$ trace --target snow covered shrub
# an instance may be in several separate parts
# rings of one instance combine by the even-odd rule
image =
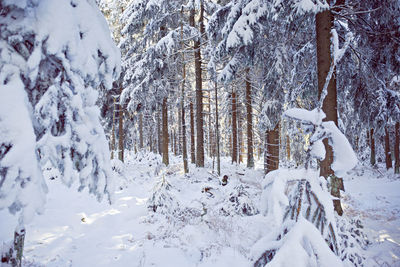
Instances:
[[[325,156],[325,150],[322,140],[326,138],[333,149],[334,157],[332,169],[339,175],[354,167],[357,161],[354,153],[349,143],[333,122],[321,122],[326,115],[318,109],[311,111],[300,109],[292,109],[285,112],[286,116],[301,122],[305,132],[310,134],[309,143],[305,165],[305,169],[291,170],[279,170],[268,173],[265,179],[262,200],[265,205],[263,209],[269,220],[281,229],[271,238],[275,241],[267,243],[261,254],[256,245],[255,254],[256,260],[254,266],[285,266],[342,266],[341,256],[347,252],[341,248],[342,243],[339,235],[332,203],[332,197],[329,192],[326,180],[319,176],[319,170],[310,168],[313,160],[318,159],[322,160]],[[290,253],[291,257],[286,256]]]
[[[170,217],[177,213],[179,209],[179,204],[176,199],[172,192],[172,187],[166,180],[164,175],[162,180],[157,184],[152,194],[147,203],[147,206],[150,211],[156,212]]]
[[[251,216],[259,213],[248,193],[242,184],[238,184],[240,185],[235,186],[233,190],[229,195],[228,199],[223,202],[221,210],[221,214],[228,215],[237,214],[242,216],[246,215],[247,216]]]

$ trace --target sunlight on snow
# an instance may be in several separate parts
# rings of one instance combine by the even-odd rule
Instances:
[[[77,214],[82,217],[82,222],[84,222],[86,224],[91,224],[97,220],[98,219],[106,216],[107,215],[113,215],[121,213],[119,210],[115,209],[110,209],[102,212],[91,214],[93,215],[88,216],[84,213],[82,212]]]
[[[123,197],[118,199],[121,201],[128,201],[133,199],[133,197]]]
[[[390,242],[394,243],[398,245],[400,245],[400,243],[399,243],[392,239],[390,235],[386,233],[382,234],[380,234],[378,238],[379,243],[380,242],[384,242],[386,240]]]
[[[145,204],[148,198],[141,198],[135,197],[136,201],[136,205],[141,205]]]

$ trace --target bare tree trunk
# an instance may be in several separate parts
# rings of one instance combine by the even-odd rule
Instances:
[[[237,163],[238,157],[238,145],[237,126],[237,113],[236,94],[233,88],[232,89],[232,134],[232,163]]]
[[[217,152],[216,150],[217,156],[217,172],[219,176],[221,175],[220,164],[220,149],[219,142],[220,144],[219,127],[219,122],[218,105],[218,101],[217,86],[217,82],[215,82],[215,115],[216,133],[216,146]]]
[[[171,130],[169,134],[170,146],[171,153],[174,153],[174,139],[173,130]],[[170,117],[170,121],[172,121],[172,117]]]
[[[263,147],[264,154],[263,152],[264,160],[264,165],[263,163],[264,169],[264,174],[267,174],[267,171],[268,167],[267,169],[268,163],[267,165],[268,155],[268,131],[269,130],[265,131],[264,136],[264,149]]]
[[[151,152],[154,153],[153,142],[152,134],[150,134],[149,137],[149,147]],[[152,133],[152,128],[151,131]]]
[[[252,106],[251,85],[249,71],[247,68],[246,87],[246,106],[247,126],[247,167],[250,168],[254,168],[254,164],[253,145],[253,133]]]
[[[202,79],[201,60],[200,39],[194,41],[194,52],[195,70],[195,74],[196,80],[195,78],[196,90],[196,130],[197,130],[196,165],[198,167],[204,167],[204,147],[203,112],[203,102]],[[195,28],[195,11],[193,7],[190,12],[190,25]],[[200,8],[200,15],[199,20],[200,32],[201,32],[203,20],[203,16],[204,12],[202,2]]]
[[[329,72],[331,63],[332,61],[330,48],[331,44],[331,31],[333,24],[333,16],[330,9],[323,11],[316,14],[316,31],[317,53],[318,81],[318,87],[319,97],[320,97]],[[320,164],[320,175],[325,177],[326,179],[331,178],[331,194],[339,199],[332,200],[333,202],[335,211],[341,216],[343,212],[340,201],[340,189],[343,189],[343,179],[335,176],[331,166],[333,162],[333,153],[332,148],[328,143],[328,139],[323,140],[326,151],[326,157]],[[326,115],[325,121],[333,121],[338,126],[337,105],[337,96],[335,72],[328,84],[327,94],[324,100],[322,109]]]
[[[162,154],[163,162],[167,167],[169,164],[168,145],[169,138],[168,137],[168,113],[167,98],[166,96],[163,100],[162,105]]]
[[[123,108],[121,104],[119,102],[118,106],[119,124],[119,130],[118,149],[118,157],[123,163],[124,161],[124,141],[123,122]],[[122,85],[120,88],[120,96],[122,92]]]
[[[243,161],[244,147],[242,123],[242,108],[241,104],[238,103],[240,101],[237,101],[237,115],[238,122],[237,126],[238,130],[238,147],[239,159],[239,163],[242,163]]]
[[[372,166],[375,166],[376,162],[376,158],[375,145],[374,130],[373,127],[370,131],[370,149],[371,153],[370,158],[370,162]]]
[[[186,77],[186,70],[184,53],[183,48],[184,50],[183,35],[183,23],[181,23],[181,39],[182,61],[182,75],[181,96],[181,104],[180,102],[181,108],[181,125],[182,147],[182,154],[183,159],[184,173],[188,173],[189,172],[188,165],[187,153],[186,134],[185,113],[184,103],[184,99],[185,93],[184,93]],[[181,12],[181,16],[183,16],[183,8],[182,6]]]
[[[390,139],[389,135],[388,126],[386,126],[385,129],[385,154],[386,168],[389,169],[393,167],[392,164],[392,160],[390,146]]]
[[[114,159],[114,154],[116,142],[115,131],[115,122],[116,104],[116,100],[113,96],[113,114],[111,136],[111,159]]]
[[[266,173],[269,173],[270,171],[277,170],[279,167],[279,123],[278,123],[273,130],[271,130],[267,131],[266,135],[267,145],[267,152],[265,162],[266,160]]]
[[[173,131],[174,148],[174,155],[177,156],[178,154],[178,133],[177,135],[175,128]]]
[[[194,120],[194,116],[193,103],[194,102],[190,101],[190,119],[191,137],[191,163],[194,164],[195,164],[196,160],[195,162],[195,137]]]
[[[208,112],[209,110],[208,119],[208,129],[209,131],[208,136],[209,154],[210,157],[213,157],[215,153],[213,153],[214,149],[213,148],[213,134],[211,122],[212,122],[211,111],[211,89],[208,93]]]
[[[178,155],[182,155],[182,142],[181,144],[182,136],[182,110],[179,106],[178,111],[178,130],[176,134],[177,134],[177,153]]]
[[[400,143],[400,132],[399,134],[400,128],[400,123],[398,122],[396,122],[395,129],[395,145],[394,149],[395,157],[395,166],[394,171],[397,175],[398,174],[400,173],[400,157],[399,153],[400,147],[399,149]]]
[[[157,119],[157,144],[158,152],[161,156],[162,154],[162,135],[160,114],[159,110],[156,115],[157,116],[156,121]]]
[[[142,112],[140,112],[139,117],[139,148],[140,150],[143,149],[143,116]]]

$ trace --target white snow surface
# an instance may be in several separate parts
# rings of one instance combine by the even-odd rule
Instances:
[[[277,226],[261,213],[253,216],[242,216],[235,214],[222,216],[216,212],[232,190],[239,184],[243,185],[256,207],[261,209],[262,200],[261,195],[262,184],[267,183],[259,167],[253,170],[231,165],[228,159],[223,159],[222,174],[229,175],[229,184],[224,187],[219,184],[218,178],[205,168],[197,170],[192,164],[189,175],[183,176],[181,158],[171,157],[171,163],[168,168],[162,167],[159,155],[141,153],[136,155],[127,152],[125,164],[115,160],[112,164],[120,176],[119,188],[115,193],[116,201],[111,205],[105,202],[100,203],[86,191],[78,193],[75,188],[66,188],[59,179],[57,172],[49,169],[45,174],[49,189],[46,209],[43,215],[37,216],[27,227],[27,234],[25,243],[24,266],[228,266],[252,266],[254,262],[267,248],[280,247],[279,253],[268,266],[294,266],[301,263],[312,265],[316,260],[319,266],[338,266],[342,263],[331,253],[325,253],[323,259],[316,259],[307,254],[310,247],[320,252],[325,243],[314,226],[302,218],[281,241],[270,241],[276,236]],[[367,266],[400,266],[400,177],[390,174],[394,171],[384,172],[363,166],[359,166],[344,176],[346,191],[344,195],[344,216],[361,219],[372,243],[367,250]],[[171,186],[171,195],[179,204],[180,209],[186,208],[187,216],[173,218],[148,211],[147,203],[154,186],[164,177]],[[3,209],[0,213],[0,241],[11,240],[16,218]],[[282,177],[292,175],[301,174],[302,170],[287,170],[283,169],[279,171]],[[201,216],[190,216],[197,212],[204,213],[202,202],[208,208],[207,213]],[[202,192],[203,187],[211,187],[210,191],[214,196]],[[205,166],[211,168],[212,163],[209,159]],[[297,244],[295,248],[284,244]],[[283,195],[281,203],[286,203]]]

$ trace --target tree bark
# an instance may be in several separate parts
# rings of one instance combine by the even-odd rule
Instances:
[[[243,154],[245,153],[244,148],[243,132],[242,121],[243,123],[242,116],[242,107],[238,100],[237,101],[237,117],[238,121],[237,125],[238,133],[238,149],[239,163],[242,163],[243,161]],[[238,95],[236,95],[237,97],[238,99]]]
[[[238,157],[238,145],[237,126],[237,111],[236,98],[236,94],[234,91],[234,89],[232,89],[232,100],[231,98],[232,104],[232,163],[237,163]]]
[[[328,75],[332,61],[330,48],[331,44],[331,31],[333,24],[333,16],[330,10],[326,10],[316,14],[316,31],[317,53],[318,83],[318,92],[320,97]],[[331,177],[331,194],[336,197],[340,198],[340,186],[336,186],[339,184],[343,184],[343,179],[335,176],[331,166],[333,162],[333,153],[332,148],[328,143],[328,139],[323,140],[326,152],[326,157],[320,164],[320,175],[327,178]],[[327,90],[327,94],[323,102],[322,109],[326,115],[325,121],[333,121],[338,126],[337,105],[337,97],[335,73],[334,73],[328,84]],[[341,216],[343,212],[340,201],[340,199],[335,199],[333,203],[335,211]]]
[[[254,163],[253,144],[253,129],[252,110],[252,106],[251,85],[249,73],[249,70],[247,70],[246,85],[246,107],[247,127],[247,167],[250,168],[254,168]]]
[[[186,134],[185,114],[184,101],[185,92],[186,70],[185,59],[184,55],[183,30],[183,21],[181,24],[181,39],[182,61],[182,74],[181,95],[181,125],[182,147],[182,154],[183,159],[184,173],[188,173],[189,172],[188,165],[187,153]],[[181,12],[181,16],[183,16],[183,8],[182,6]]]
[[[400,128],[400,123],[398,122],[396,122],[395,129],[395,145],[394,149],[395,157],[395,166],[394,171],[397,175],[398,174],[400,173],[400,157],[399,153],[400,147],[399,149],[400,143],[400,132],[399,134]]]
[[[158,152],[161,156],[162,154],[162,135],[161,124],[160,113],[158,110],[156,117],[157,115],[156,121],[157,119],[157,144]]]
[[[168,145],[169,138],[168,137],[168,111],[167,102],[167,98],[166,96],[163,100],[162,105],[162,154],[163,162],[167,167],[169,164]]]
[[[265,172],[268,173],[271,171],[276,170],[279,168],[279,123],[278,123],[273,130],[269,130],[266,134],[267,138],[267,143],[266,164],[266,168]]]
[[[119,124],[119,130],[118,149],[118,157],[123,163],[124,161],[124,141],[123,122],[123,108],[119,102],[118,106]],[[122,92],[122,86],[120,86],[120,96]]]
[[[139,117],[139,148],[140,150],[143,149],[143,116],[142,112],[140,112]]]
[[[177,134],[175,128],[173,131],[173,136],[174,144],[173,142],[174,152],[174,156],[177,156],[178,154],[178,140],[179,140],[177,136],[179,135]]]
[[[217,172],[219,176],[221,175],[220,164],[220,149],[219,142],[220,144],[219,127],[219,123],[218,104],[218,99],[217,86],[217,82],[215,82],[215,115],[216,133],[216,146],[217,152],[216,150],[217,162]]]
[[[111,159],[114,159],[114,154],[116,142],[115,131],[115,122],[116,104],[116,100],[113,96],[113,115],[112,122],[111,139]]]
[[[212,122],[211,109],[211,89],[208,93],[208,113],[209,111],[208,118],[208,138],[209,152],[209,156],[212,157],[216,154],[214,153],[213,138],[213,132],[211,122]]]
[[[392,159],[390,147],[390,138],[388,128],[388,126],[386,126],[385,129],[385,154],[386,168],[389,169],[393,167],[392,164]]]
[[[370,131],[370,149],[371,153],[370,158],[370,162],[372,166],[375,166],[376,162],[376,158],[375,145],[374,130],[373,127]]]
[[[190,101],[190,121],[191,139],[191,163],[194,164],[195,164],[195,154],[196,156],[195,149],[195,136],[194,119],[194,114],[193,103],[194,102]]]
[[[196,159],[196,167],[204,167],[204,143],[203,120],[203,102],[202,81],[201,58],[200,41],[199,37],[197,41],[195,39],[193,47],[194,51],[195,73],[196,97],[196,126],[197,136]],[[195,28],[195,11],[194,6],[190,13],[190,25]],[[199,20],[200,30],[203,29],[202,28],[204,10],[201,2],[200,9],[200,13]],[[201,34],[203,33],[200,31]]]

